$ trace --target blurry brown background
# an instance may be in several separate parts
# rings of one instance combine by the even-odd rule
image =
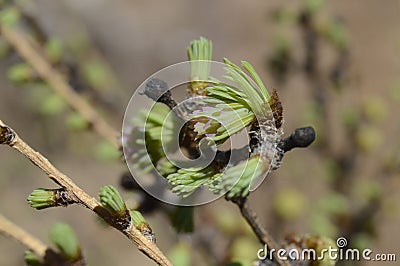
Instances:
[[[325,128],[310,110],[312,85],[305,75],[295,71],[289,73],[285,83],[272,76],[267,60],[273,54],[276,34],[290,35],[292,57],[299,61],[305,56],[299,26],[278,26],[271,18],[271,13],[279,7],[298,12],[303,6],[302,1],[211,1],[173,0],[169,1],[139,0],[134,1],[120,0],[57,1],[41,0],[32,2],[25,8],[39,23],[49,35],[60,39],[66,47],[73,47],[82,38],[88,40],[101,58],[108,62],[118,81],[101,90],[106,117],[117,129],[121,127],[123,112],[133,91],[152,73],[171,64],[186,60],[186,48],[191,40],[203,36],[213,40],[214,59],[220,61],[224,56],[237,63],[245,59],[253,64],[269,88],[277,88],[284,106],[286,134],[290,134],[295,128],[308,125],[324,130],[324,142],[307,149],[294,151],[287,154],[280,169],[269,176],[260,188],[249,199],[265,225],[279,241],[289,233],[319,233],[336,239],[346,225],[346,218],[336,220],[320,215],[321,201],[329,197],[333,190],[331,184],[335,167],[331,157],[348,148],[341,112],[347,108],[353,108],[361,113],[375,112],[368,109],[368,104],[378,99],[383,116],[366,125],[359,131],[373,129],[373,147],[368,146],[371,140],[360,132],[360,148],[352,151],[356,159],[347,188],[334,195],[346,209],[345,216],[357,213],[364,200],[363,184],[378,184],[380,192],[379,205],[367,215],[373,225],[373,233],[364,233],[357,239],[375,252],[396,253],[399,260],[400,217],[399,196],[400,181],[398,169],[400,140],[399,104],[400,84],[400,4],[398,0],[376,1],[327,1],[318,15],[321,20],[341,18],[348,34],[350,62],[346,71],[346,82],[340,90],[327,88],[329,129]],[[115,230],[103,228],[91,212],[77,206],[37,211],[26,205],[26,196],[36,187],[55,187],[45,175],[19,154],[7,147],[0,147],[0,212],[7,217],[42,240],[47,241],[47,231],[51,224],[61,221],[69,223],[77,233],[89,265],[154,265]],[[50,158],[52,162],[92,195],[96,195],[99,187],[106,184],[118,185],[120,174],[126,170],[124,165],[118,162],[104,162],[96,157],[94,150],[101,138],[90,132],[78,133],[70,132],[65,128],[62,115],[49,117],[40,114],[30,102],[32,87],[21,88],[7,80],[8,67],[19,60],[13,56],[0,61],[0,118],[14,128],[27,142]],[[196,209],[196,233],[194,237],[186,236],[181,241],[189,244],[204,235],[221,231],[222,236],[209,243],[212,253],[193,245],[192,265],[209,265],[215,262],[203,254],[213,253],[234,258],[252,254],[254,260],[259,244],[243,224],[237,209],[233,204],[220,200]],[[163,214],[156,213],[147,217],[157,235],[159,247],[167,253],[171,252],[178,238]],[[22,259],[24,247],[0,236],[0,265],[23,265]],[[322,72],[332,64],[333,52],[322,47],[319,54]],[[293,216],[274,210],[283,204]],[[377,262],[362,262],[362,265],[377,265]],[[73,60],[78,60],[73,52],[68,52]],[[386,261],[383,265],[398,265]],[[364,140],[369,148],[363,150]],[[132,196],[126,191],[125,198]]]

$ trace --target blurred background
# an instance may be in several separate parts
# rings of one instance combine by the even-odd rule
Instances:
[[[329,1],[315,0],[299,1],[177,0],[165,1],[143,0],[85,1],[73,0],[63,1],[41,0],[3,1],[1,12],[1,23],[13,23],[18,20],[18,27],[42,49],[52,66],[62,73],[70,85],[94,106],[119,132],[125,108],[133,92],[147,77],[164,67],[187,60],[186,49],[191,40],[204,36],[213,41],[213,59],[220,62],[224,56],[237,63],[245,59],[253,64],[268,88],[277,90],[284,107],[285,137],[296,128],[311,125],[317,130],[317,140],[311,147],[286,153],[280,169],[270,174],[264,182],[248,199],[262,222],[278,242],[306,235],[330,237],[335,240],[340,236],[347,237],[350,247],[369,248],[376,253],[395,253],[399,257],[400,189],[400,124],[398,116],[400,111],[400,0]],[[0,119],[12,127],[33,147],[44,154],[61,170],[92,195],[96,195],[100,186],[111,184],[119,188],[125,199],[135,202],[137,193],[121,188],[121,176],[128,170],[108,142],[86,128],[81,117],[70,109],[0,35]],[[102,226],[92,213],[78,206],[37,211],[26,205],[26,198],[33,189],[40,187],[52,188],[56,185],[21,155],[7,147],[0,147],[0,213],[48,244],[48,229],[55,222],[65,222],[71,225],[77,234],[89,265],[154,265],[152,261],[143,255],[126,239],[113,229]],[[222,199],[195,209],[195,233],[177,235],[164,211],[151,207],[145,215],[157,236],[157,244],[178,265],[223,265],[231,261],[239,261],[250,266],[261,246],[232,203]],[[0,236],[0,265],[23,265],[23,246]],[[358,265],[375,265],[379,263],[362,261]],[[398,265],[394,261],[384,265]]]

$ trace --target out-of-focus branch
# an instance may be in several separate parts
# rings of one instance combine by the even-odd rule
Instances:
[[[0,144],[8,145],[24,155],[47,174],[51,179],[63,188],[68,193],[70,197],[80,204],[91,210],[103,219],[109,224],[121,232],[137,245],[138,249],[160,265],[172,265],[166,257],[155,244],[150,241],[132,224],[127,227],[128,228],[121,226],[117,219],[94,198],[89,195],[72,181],[71,179],[60,171],[48,161],[48,159],[33,149],[26,143],[9,127],[0,120]]]
[[[0,214],[0,234],[1,234],[11,239],[15,240],[23,245],[37,256],[43,261],[43,265],[48,266],[84,266],[84,260],[80,260],[75,262],[71,262],[67,260],[61,256],[55,251],[47,246],[42,242],[21,228],[16,225],[12,222]]]
[[[24,230],[20,228],[6,218],[0,214],[0,233],[19,242],[33,252],[39,257],[44,258],[48,247],[42,242],[34,237]]]
[[[97,112],[94,108],[77,93],[73,89],[68,83],[61,73],[60,73],[52,67],[44,57],[38,47],[32,44],[27,37],[16,28],[2,25],[0,27],[2,37],[17,51],[19,55],[35,69],[39,76],[51,86],[57,94],[59,94],[67,103],[85,119],[98,134],[116,146],[119,146],[117,141],[119,133],[112,128]]]

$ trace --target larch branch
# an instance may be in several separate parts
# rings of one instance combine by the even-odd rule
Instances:
[[[112,226],[121,232],[137,245],[138,249],[160,265],[168,266],[172,265],[166,257],[155,244],[148,240],[136,227],[132,225],[127,228],[121,228],[110,213],[102,206],[98,200],[88,194],[78,186],[66,175],[60,171],[46,158],[41,154],[33,149],[18,136],[18,134],[0,120],[0,144],[6,144],[18,151],[29,159],[33,163],[47,174],[52,180],[65,189],[72,199],[94,212]]]
[[[22,244],[38,256],[44,259],[48,247],[42,242],[21,228],[17,226],[2,215],[0,213],[0,233],[8,237],[17,241]]]

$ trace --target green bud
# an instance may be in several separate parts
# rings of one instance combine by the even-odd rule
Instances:
[[[168,257],[169,257],[173,265],[178,266],[188,266],[192,265],[191,261],[192,255],[190,247],[191,246],[184,242],[180,242],[174,246],[170,252]]]
[[[313,14],[320,10],[322,6],[323,6],[325,1],[323,0],[307,0],[305,3],[305,7],[308,12],[312,14]]]
[[[382,122],[388,117],[389,110],[387,104],[384,100],[379,97],[375,96],[372,96],[367,98],[363,104],[362,109],[363,107],[363,112],[365,116],[369,121],[377,123]]]
[[[144,224],[148,224],[147,223],[145,219],[141,213],[139,211],[131,210],[130,212],[131,220],[135,227],[138,229]]]
[[[94,147],[94,154],[97,159],[101,161],[113,161],[119,159],[121,156],[121,154],[119,150],[115,148],[112,144],[107,141],[102,141]]]
[[[39,210],[51,207],[59,206],[63,206],[65,207],[71,204],[76,203],[76,201],[70,197],[68,193],[63,188],[55,189],[50,189],[40,188],[35,190],[27,197],[28,204],[35,209]]]
[[[143,236],[144,236],[150,241],[154,243],[156,242],[156,239],[154,234],[150,226],[142,215],[139,211],[131,210],[130,213],[131,221],[135,227],[137,229],[141,232]]]
[[[311,216],[310,223],[311,223],[309,227],[313,229],[313,233],[315,233],[319,235],[332,236],[332,237],[338,234],[338,228],[334,225],[332,220],[328,215],[322,214],[318,212],[316,212]]]
[[[270,97],[268,92],[260,77],[257,73],[252,65],[246,61],[242,61],[241,64],[242,68],[234,64],[230,61],[224,57],[224,62],[226,66],[225,70],[227,74],[226,78],[233,82],[237,87],[228,86],[227,85],[226,89],[234,94],[239,94],[241,98],[246,104],[251,112],[261,115],[265,115],[269,110],[265,107],[268,103]],[[222,84],[217,84],[217,86],[226,86]],[[245,69],[247,73],[244,71]]]
[[[48,59],[53,63],[59,62],[61,60],[62,54],[62,44],[60,40],[59,39],[51,38],[45,45],[44,50],[46,54]]]
[[[293,220],[299,217],[303,212],[306,206],[306,202],[304,196],[296,190],[290,189],[286,189],[288,190],[283,190],[279,191],[275,197],[273,202],[274,210],[282,219],[287,220]]]
[[[40,111],[42,114],[51,116],[59,114],[65,109],[66,105],[63,99],[57,95],[55,94],[49,94],[44,100],[41,106],[40,107]]]
[[[212,51],[212,41],[202,37],[198,40],[192,41],[190,45],[187,49],[188,57],[191,62],[191,72],[190,76],[191,84],[191,90],[192,94],[199,95],[205,95],[205,89],[208,85],[206,81],[209,79],[211,69]]]
[[[243,236],[236,238],[231,245],[230,249],[231,259],[235,261],[244,265],[253,265],[254,257],[254,250],[258,250],[260,247],[259,243],[253,238],[251,237],[246,236]]]
[[[100,201],[103,206],[108,210],[115,215],[119,217],[125,217],[127,210],[125,203],[119,193],[113,186],[109,185],[100,188],[99,193]]]
[[[199,38],[201,39],[192,41],[187,49],[188,56],[189,60],[211,60],[212,58],[212,41],[202,37]]]
[[[360,150],[364,152],[369,153],[375,151],[381,144],[383,140],[382,138],[382,134],[378,128],[377,127],[369,126],[363,126],[357,133],[356,138],[356,142]]]
[[[13,26],[17,24],[21,16],[20,11],[15,7],[4,8],[0,13],[0,22],[2,25],[9,26]]]
[[[7,73],[7,76],[10,81],[13,82],[17,83],[18,82],[22,82],[27,81],[34,77],[35,73],[31,66],[25,63],[18,63],[20,64],[16,64],[10,67]]]
[[[63,255],[67,258],[71,260],[76,260],[80,259],[81,255],[81,251],[78,240],[74,232],[70,226],[62,223],[59,223],[52,226],[49,233],[49,237],[51,241],[55,244],[61,253]]]
[[[200,37],[200,39],[192,41],[187,49],[188,57],[190,61],[206,60],[208,61],[212,60],[212,42],[204,37]],[[195,79],[200,80],[204,80],[208,79],[208,76],[210,72],[210,62],[193,62],[191,66],[191,80]]]
[[[168,181],[171,186],[171,190],[172,192],[185,198],[189,196],[198,188],[209,183],[214,174],[214,169],[211,167],[207,167],[205,168],[189,168],[185,169],[185,168],[180,169],[175,173],[170,174],[166,177]]]
[[[95,88],[101,88],[107,85],[108,83],[108,78],[110,75],[107,68],[106,67],[103,63],[96,60],[91,60],[84,65],[83,69],[83,73],[85,78],[89,83],[89,84]]]
[[[32,252],[28,250],[24,252],[24,259],[25,263],[29,266],[41,266],[43,265],[39,257],[37,256]]]
[[[28,197],[27,199],[28,203],[31,207],[36,209],[39,210],[51,207],[57,206],[56,195],[57,190],[53,189],[49,189],[39,188],[40,189],[35,189]]]
[[[88,128],[89,124],[88,123],[79,113],[74,112],[70,114],[69,114],[66,120],[66,124],[69,129],[75,131],[80,131]]]
[[[348,39],[348,34],[342,22],[338,21],[333,21],[326,23],[319,26],[319,30],[323,37],[324,37],[330,42],[338,49],[340,50],[344,50],[347,48],[349,40]]]

